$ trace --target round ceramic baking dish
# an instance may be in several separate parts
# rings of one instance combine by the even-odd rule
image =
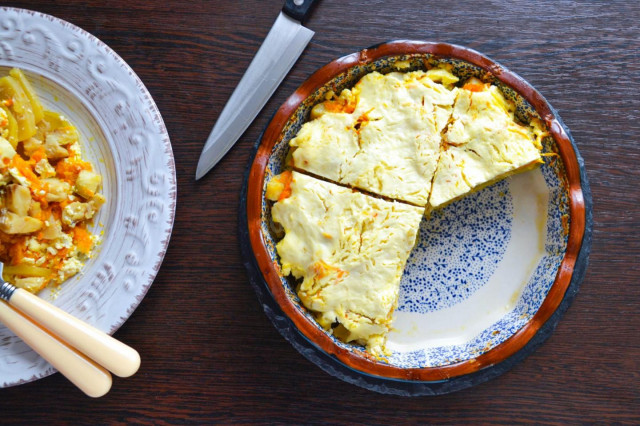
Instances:
[[[451,392],[486,380],[505,371],[533,350],[548,336],[571,301],[585,273],[591,237],[591,197],[582,160],[566,126],[544,97],[522,78],[474,50],[449,44],[414,41],[392,41],[338,59],[321,68],[299,87],[278,110],[258,142],[246,176],[240,215],[240,231],[243,251],[252,282],[267,313],[281,333],[302,353],[325,370],[347,381],[381,392],[415,395]],[[550,135],[544,142],[545,162],[538,170],[509,178],[434,213],[421,224],[419,240],[405,268],[393,330],[389,335],[390,358],[383,360],[372,357],[360,346],[341,342],[324,330],[301,304],[295,293],[295,282],[280,275],[275,247],[278,239],[271,222],[270,207],[264,196],[266,181],[283,170],[289,141],[308,118],[312,107],[323,100],[329,91],[337,92],[353,86],[365,73],[422,70],[447,63],[462,81],[472,76],[496,85],[517,107],[516,117],[524,123],[535,117],[544,121]]]

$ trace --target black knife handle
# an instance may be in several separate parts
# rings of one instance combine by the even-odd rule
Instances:
[[[319,0],[286,0],[285,4],[283,8],[283,12],[292,18],[301,22],[302,24],[308,17],[314,5]]]

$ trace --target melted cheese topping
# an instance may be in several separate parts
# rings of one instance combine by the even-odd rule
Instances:
[[[290,141],[290,146],[295,148],[292,155],[295,167],[335,181],[388,197],[423,206],[427,204],[433,175],[437,164],[441,141],[440,133],[448,121],[455,97],[455,92],[432,80],[426,72],[418,71],[407,73],[394,72],[384,75],[374,72],[363,77],[352,90],[344,90],[337,100],[330,100],[315,107],[312,116],[316,119],[304,124],[298,135]],[[431,77],[441,79],[441,75],[431,73]]]
[[[352,88],[313,107],[311,119],[290,142],[294,167],[355,188],[432,209],[439,207],[506,176],[541,163],[541,140],[546,135],[543,124],[533,119],[530,127],[516,124],[512,105],[497,88],[471,78],[461,89],[453,86],[459,80],[446,69],[438,68],[423,72],[381,74],[374,72],[366,75]],[[273,219],[284,227],[286,235],[277,245],[283,273],[302,280],[297,290],[302,303],[315,314],[319,324],[341,339],[366,345],[369,352],[377,356],[386,354],[384,346],[393,311],[397,303],[400,279],[408,256],[413,246],[424,209],[382,200],[295,172],[285,172],[270,181],[266,192],[267,198],[278,201],[272,208]]]
[[[302,279],[297,292],[303,304],[315,314],[319,323],[345,341],[354,341],[366,345],[369,352],[375,355],[382,355],[393,312],[398,299],[399,283],[409,254],[414,245],[424,209],[404,204],[381,200],[295,172],[284,172],[292,175],[273,178],[266,193],[273,199],[279,199],[272,208],[273,221],[283,226],[286,235],[276,246],[280,257],[283,275],[290,275]],[[285,198],[281,196],[290,184],[290,196]]]
[[[531,128],[519,125],[515,122],[511,104],[506,101],[497,87],[474,84],[471,90],[459,89],[452,116],[452,122],[446,131],[444,144],[435,176],[429,204],[431,208],[440,207],[476,189],[480,188],[518,171],[533,167],[541,162],[539,142]]]

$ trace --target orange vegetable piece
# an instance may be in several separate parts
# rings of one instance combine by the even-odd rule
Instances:
[[[84,227],[76,226],[73,231],[74,235],[73,236],[73,240],[78,249],[83,253],[88,254],[92,248],[93,242],[90,234]]]
[[[9,249],[10,265],[18,265],[23,259],[26,246],[26,238],[23,237],[11,245]]]
[[[466,83],[463,87],[463,89],[468,90],[472,92],[481,92],[485,90],[485,86],[484,84],[474,83]]]
[[[279,179],[283,183],[284,187],[284,188],[280,195],[277,201],[281,201],[291,196],[292,189],[291,191],[292,174],[291,171],[286,171],[281,174]]]

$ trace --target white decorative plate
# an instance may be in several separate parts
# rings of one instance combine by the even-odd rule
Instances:
[[[176,185],[175,167],[170,141],[160,113],[146,88],[130,67],[111,49],[92,35],[69,23],[45,14],[15,8],[0,8],[0,74],[4,76],[11,67],[21,67],[37,91],[46,109],[62,113],[80,130],[83,152],[103,177],[103,193],[108,200],[96,219],[95,232],[104,231],[101,243],[81,273],[64,283],[55,296],[46,290],[39,295],[57,306],[106,332],[112,333],[120,327],[142,300],[156,276],[169,242],[175,213]],[[0,386],[5,387],[28,382],[52,374],[55,370],[2,325],[0,325]]]

